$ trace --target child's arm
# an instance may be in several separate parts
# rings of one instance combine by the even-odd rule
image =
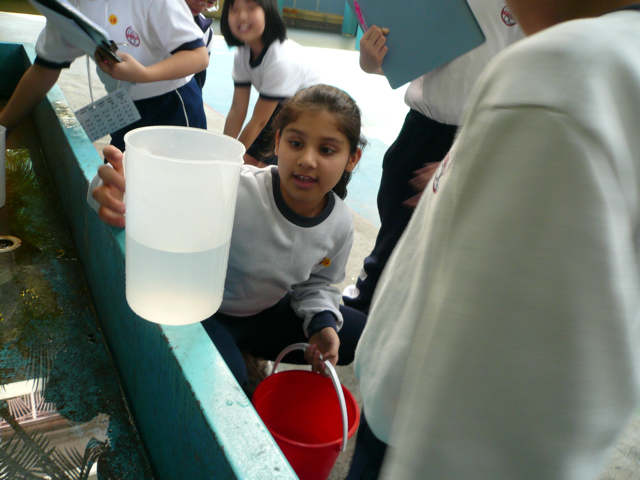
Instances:
[[[342,227],[343,231],[338,231],[335,249],[329,252],[322,263],[327,265],[314,267],[307,281],[292,286],[292,307],[298,316],[304,318],[303,327],[305,335],[309,336],[310,343],[315,343],[323,354],[335,365],[338,360],[338,349],[340,344],[337,333],[343,325],[343,318],[339,308],[341,296],[340,290],[335,285],[343,281],[346,275],[346,266],[353,241],[353,222],[351,218],[342,217],[336,224],[336,229]],[[323,328],[310,333],[310,328],[316,328],[319,319]],[[327,320],[332,320],[332,327]],[[318,369],[316,364],[313,369]]]
[[[207,68],[209,61],[209,57],[206,47],[202,46],[192,50],[181,50],[173,54],[168,58],[149,66],[144,66],[132,56],[125,53],[119,54],[123,62],[117,62],[97,49],[95,58],[99,68],[114,79],[136,83],[145,83],[182,78],[201,71]]]
[[[278,100],[272,100],[260,97],[256,103],[252,116],[238,138],[239,141],[244,144],[246,148],[249,148],[265,126],[278,105]]]
[[[225,122],[223,133],[234,138],[238,138],[248,110],[248,106],[250,97],[251,87],[242,85],[244,86],[236,86],[234,89],[234,93],[231,107]]]
[[[386,39],[385,35],[389,34],[389,29],[385,28],[381,28],[374,25],[369,28],[363,35],[360,41],[360,65],[362,70],[368,73],[384,75],[381,66],[383,59],[387,52]]]
[[[53,69],[37,64],[33,64],[23,75],[7,104],[0,114],[0,124],[6,127],[9,132],[23,120],[37,105],[46,95],[56,82],[61,72],[61,69]]]

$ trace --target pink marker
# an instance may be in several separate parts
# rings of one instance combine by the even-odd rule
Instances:
[[[363,29],[365,32],[368,28],[361,10],[361,8],[358,1],[354,0],[354,6],[356,15]]]

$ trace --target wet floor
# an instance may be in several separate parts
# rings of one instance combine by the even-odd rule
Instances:
[[[153,479],[154,475],[127,409],[114,367],[104,343],[71,238],[60,210],[31,126],[27,124],[11,138],[7,153],[7,203],[0,211],[0,478],[113,479]]]

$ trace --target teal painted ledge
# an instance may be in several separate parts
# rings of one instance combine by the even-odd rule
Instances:
[[[135,315],[126,303],[124,285],[124,232],[104,225],[86,203],[87,185],[101,164],[101,159],[73,114],[60,89],[56,85],[34,112],[33,120],[60,202],[74,239],[96,310],[134,419],[159,479],[292,479],[296,476],[200,324],[183,327],[160,326],[146,321]],[[23,72],[35,58],[34,46],[0,43],[0,95],[9,96]]]

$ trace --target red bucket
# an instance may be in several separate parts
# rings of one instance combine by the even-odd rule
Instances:
[[[346,442],[357,430],[360,417],[360,411],[357,403],[351,392],[340,384],[337,377],[327,378],[309,371],[292,370],[270,375],[259,384],[253,395],[252,403],[294,470],[301,480],[326,480],[330,473],[341,451],[346,450]],[[304,349],[308,344],[295,344],[284,350],[274,363],[274,373],[281,358],[287,353],[295,349]],[[327,362],[329,371],[335,376],[335,369]],[[347,412],[344,420],[342,411]],[[343,395],[341,400],[338,387]]]

